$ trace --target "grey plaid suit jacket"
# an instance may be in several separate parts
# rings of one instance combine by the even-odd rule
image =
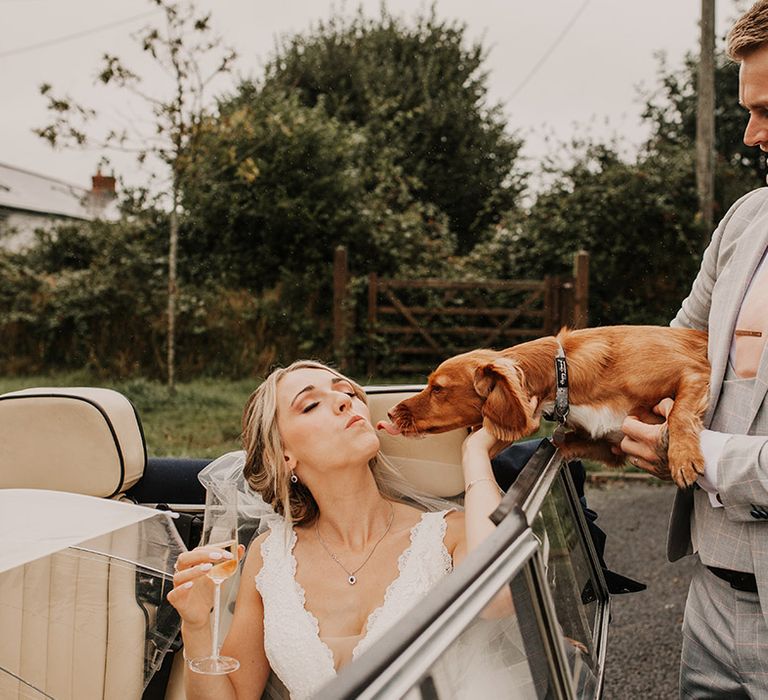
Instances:
[[[734,204],[718,226],[704,255],[700,270],[672,325],[708,330],[708,354],[711,365],[710,404],[704,422],[708,427],[721,410],[740,413],[738,430],[729,430],[736,434],[728,440],[718,466],[718,489],[725,509],[707,509],[713,514],[695,523],[699,542],[707,539],[708,551],[715,560],[706,563],[732,568],[730,561],[751,562],[757,581],[762,610],[768,617],[768,519],[756,518],[754,506],[768,508],[768,351],[763,353],[751,397],[737,409],[720,400],[735,324],[745,292],[768,245],[768,188],[761,188],[746,195]],[[667,547],[668,558],[672,561],[692,552],[691,525],[694,490],[677,491],[671,515]]]

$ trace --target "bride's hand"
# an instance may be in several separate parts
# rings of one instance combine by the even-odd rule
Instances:
[[[223,549],[208,547],[199,547],[179,556],[175,564],[174,587],[168,594],[167,599],[176,609],[185,624],[192,627],[201,627],[209,624],[209,617],[214,597],[214,583],[207,575],[212,568],[223,559],[232,559],[232,553]],[[238,553],[238,560],[242,559],[245,547],[241,543]]]
[[[473,430],[464,441],[462,447],[462,452],[464,456],[475,450],[492,458],[507,446],[509,443],[497,439],[490,431],[483,427],[480,427]]]

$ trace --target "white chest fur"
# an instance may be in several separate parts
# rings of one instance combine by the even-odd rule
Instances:
[[[584,405],[570,405],[569,414],[567,420],[568,425],[582,430],[587,433],[593,438],[606,438],[612,441],[619,442],[623,436],[621,429],[622,422],[627,415],[626,411],[619,410],[605,406],[596,407]],[[545,413],[552,409],[552,402],[542,406]]]

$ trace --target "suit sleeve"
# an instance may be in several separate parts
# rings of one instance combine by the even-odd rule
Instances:
[[[750,514],[755,506],[768,506],[768,436],[758,435],[733,435],[727,441],[718,464],[718,495],[725,508],[726,516],[729,520],[755,522],[755,518]]]
[[[728,520],[754,522],[751,512],[754,505],[768,505],[768,436],[731,435],[725,442],[717,464],[717,496],[724,506]],[[739,211],[739,217],[751,218],[764,199],[765,187],[743,196],[732,206],[717,228],[704,254],[699,272],[688,295],[671,324],[676,327],[685,327],[708,330],[712,291],[722,266],[721,253],[729,233],[728,226],[732,218],[747,200],[752,199],[751,205]],[[733,226],[741,233],[743,226]],[[719,342],[731,342],[729,337]]]

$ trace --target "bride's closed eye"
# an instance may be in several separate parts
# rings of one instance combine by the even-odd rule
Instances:
[[[301,413],[307,413],[314,409],[314,408],[320,403],[316,401],[311,403],[302,409]],[[352,398],[356,398],[356,394],[353,392],[342,392],[344,393]]]
[[[355,398],[359,398],[356,392],[350,387],[346,387],[342,386],[342,387],[336,390],[341,392],[353,399]],[[313,401],[302,409],[301,408],[301,413],[307,413],[311,411],[319,405],[320,401]]]

